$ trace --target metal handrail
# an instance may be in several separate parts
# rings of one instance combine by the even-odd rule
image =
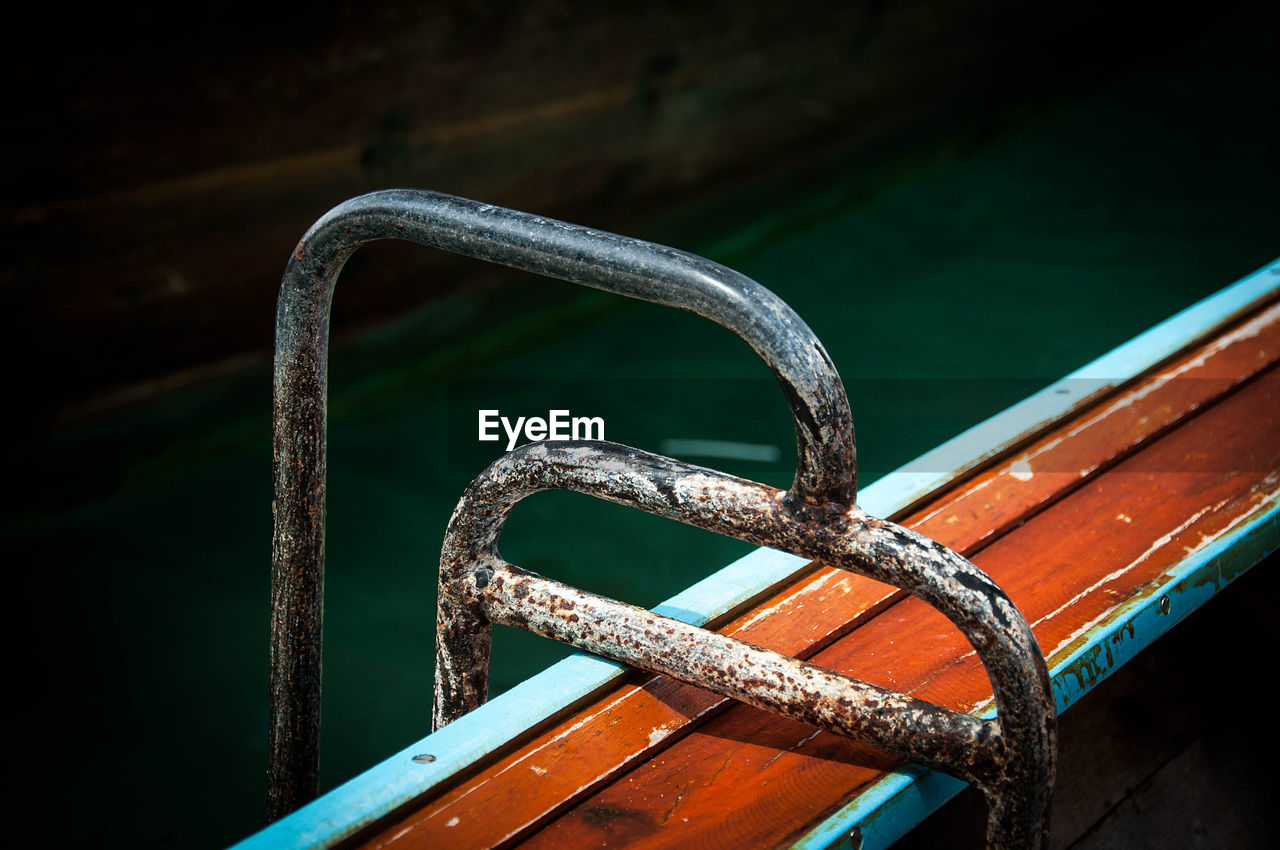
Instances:
[[[974,565],[942,545],[895,524],[866,515],[854,506],[829,506],[822,512],[797,510],[778,489],[633,448],[608,442],[569,441],[523,445],[498,459],[468,488],[452,517],[441,554],[434,725],[442,726],[484,702],[492,622],[517,627],[717,692],[871,744],[900,757],[977,784],[989,802],[988,846],[1005,848],[1045,846],[1054,770],[1055,716],[1044,659],[1025,620],[1005,594]],[[971,641],[993,682],[997,719],[982,721],[639,608],[572,588],[506,563],[496,549],[501,528],[514,504],[532,493],[553,488],[582,492],[756,544],[779,549],[903,588],[943,612]]]
[[[728,268],[670,248],[436,193],[396,189],[347,201],[319,220],[299,243],[286,271],[278,308],[275,392],[276,478],[269,795],[271,816],[280,817],[314,796],[316,787],[324,506],[325,383],[328,311],[336,277],[357,246],[382,238],[399,238],[696,312],[734,331],[762,356],[780,382],[796,420],[798,469],[791,490],[783,491],[605,441],[540,443],[516,449],[498,460],[470,486],[450,521],[442,556],[434,723],[438,726],[483,703],[487,688],[490,622],[519,626],[876,744],[894,753],[975,782],[986,792],[992,809],[987,836],[991,846],[1037,846],[1045,839],[1054,760],[1054,708],[1042,655],[1025,621],[1003,592],[974,566],[943,546],[856,509],[853,422],[842,383],[820,343],[800,318],[769,290]],[[992,679],[998,715],[986,723],[630,606],[578,591],[509,565],[497,554],[497,536],[511,506],[530,493],[549,488],[574,489],[759,544],[773,546],[900,586],[943,611],[972,641]]]

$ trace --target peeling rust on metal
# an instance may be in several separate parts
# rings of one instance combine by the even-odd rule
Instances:
[[[325,396],[328,308],[340,269],[356,247],[377,239],[398,238],[698,313],[736,332],[767,362],[792,408],[799,468],[787,492],[622,445],[600,441],[537,443],[513,450],[492,464],[467,490],[450,520],[441,558],[434,725],[440,726],[483,704],[487,694],[491,623],[515,626],[712,690],[869,743],[901,757],[976,783],[989,800],[988,844],[993,847],[1044,847],[1055,760],[1055,716],[1044,659],[1025,620],[1000,588],[968,561],[933,541],[857,509],[853,421],[840,377],[814,334],[786,304],[756,282],[713,262],[665,247],[445,195],[397,189],[350,200],[322,217],[304,236],[286,270],[277,313],[272,649],[269,808],[275,819],[315,796],[318,733],[325,464]],[[503,560],[496,545],[505,517],[522,498],[545,489],[574,490],[763,546],[780,549],[904,588],[945,614],[972,642],[992,681],[998,715],[984,721],[525,571]]]
[[[720,693],[877,746],[895,755],[975,783],[986,792],[990,804],[989,845],[995,847],[1041,846],[1045,839],[1055,754],[1055,715],[1043,657],[1026,622],[1002,590],[972,564],[945,547],[893,523],[867,516],[853,504],[803,508],[768,486],[615,443],[570,441],[524,445],[501,457],[468,487],[451,520],[442,551],[438,619],[436,696],[433,719],[436,729],[484,703],[491,623],[520,628]],[[773,547],[904,588],[940,610],[965,633],[983,661],[994,688],[998,717],[985,722],[624,603],[574,589],[505,562],[496,547],[506,515],[523,498],[548,488],[578,491],[759,545]]]

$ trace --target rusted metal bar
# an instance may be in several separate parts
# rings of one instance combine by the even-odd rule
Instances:
[[[637,666],[711,688],[725,695],[874,745],[907,760],[961,775],[969,781],[981,782],[999,758],[995,723],[945,709],[790,657],[633,606],[573,588],[499,561],[484,593],[483,609],[493,622],[516,627]]]
[[[1001,590],[969,562],[932,541],[856,509],[853,421],[839,376],[812,332],[781,300],[754,282],[709,261],[656,245],[433,193],[396,191],[356,198],[322,218],[300,242],[286,272],[278,313],[276,393],[276,522],[272,628],[271,813],[279,817],[314,794],[319,707],[320,610],[323,554],[325,352],[329,303],[338,272],[355,247],[378,238],[400,238],[697,312],[735,331],[768,362],[791,404],[797,432],[798,468],[791,490],[783,491],[616,444],[597,442],[538,444],[515,450],[494,463],[466,492],[451,520],[442,555],[434,725],[441,725],[478,706],[486,699],[491,622],[521,626],[862,740],[979,784],[990,800],[988,840],[991,847],[1039,847],[1046,839],[1054,760],[1054,711],[1044,661],[1025,621]],[[550,581],[505,563],[497,551],[497,537],[508,511],[525,495],[548,488],[574,489],[759,544],[780,548],[900,586],[941,610],[973,643],[991,678],[999,716],[986,723],[749,645]]]
[[[530,443],[498,459],[468,488],[452,517],[442,552],[437,637],[435,724],[438,728],[485,701],[491,622],[515,625],[839,732],[978,784],[989,800],[988,844],[992,847],[1039,847],[1046,843],[1055,754],[1055,715],[1044,659],[1028,626],[1006,595],[975,566],[945,547],[897,525],[865,515],[853,505],[828,504],[821,511],[797,506],[784,491],[618,444],[598,442]],[[508,565],[497,551],[497,541],[507,514],[518,501],[535,492],[556,488],[582,492],[753,543],[774,547],[902,587],[942,611],[972,642],[992,681],[998,715],[992,726],[964,726],[954,713],[833,674],[815,676],[813,666],[635,608],[578,591]]]
[[[330,303],[341,268],[358,246],[381,239],[401,239],[694,312],[733,330],[765,360],[777,378],[794,413],[799,465],[790,497],[800,506],[821,510],[826,503],[853,503],[856,478],[852,418],[844,388],[828,355],[802,320],[778,297],[747,277],[703,258],[658,245],[438,193],[414,190],[391,190],[362,196],[340,204],[315,223],[296,246],[286,269],[277,307],[274,403],[274,517],[269,720],[268,815],[274,821],[316,796],[318,769],[325,501],[325,465],[328,323]]]

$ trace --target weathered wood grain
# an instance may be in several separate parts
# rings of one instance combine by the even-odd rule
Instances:
[[[1030,621],[1048,655],[1068,647],[1079,630],[1155,579],[1192,549],[1202,547],[1280,492],[1280,379],[1271,371],[982,550],[973,559],[1004,588]],[[775,846],[791,838],[880,775],[885,765],[865,748],[745,706],[734,706],[541,828],[521,846]],[[991,698],[986,677],[964,638],[941,616],[916,599],[897,603],[810,660],[821,665],[954,708],[971,709]]]
[[[1280,591],[1280,552],[1255,567],[1180,624],[1083,697],[1059,721],[1059,759],[1052,818],[1051,850],[1071,847],[1104,850],[1168,846],[1213,848],[1274,847],[1280,834],[1280,817],[1272,807],[1271,770],[1280,748],[1258,724],[1222,709],[1242,683],[1257,676],[1256,662],[1249,648],[1269,645],[1273,638],[1272,607]],[[895,850],[981,850],[984,846],[985,804],[975,789],[969,788],[894,844]],[[1183,771],[1188,755],[1194,770]]]

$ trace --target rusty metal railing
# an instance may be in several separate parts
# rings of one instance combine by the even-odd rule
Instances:
[[[905,528],[865,515],[856,506],[853,424],[847,398],[835,368],[809,327],[772,292],[728,268],[670,248],[436,193],[399,190],[375,193],[344,203],[319,220],[300,241],[287,268],[278,306],[275,393],[275,521],[272,630],[269,810],[275,819],[314,797],[316,786],[323,556],[327,318],[335,281],[348,256],[366,241],[399,238],[698,313],[736,332],[770,365],[790,404],[797,434],[798,466],[792,487],[785,491],[618,444],[596,441],[533,443],[504,454],[470,485],[450,520],[441,557],[434,726],[441,726],[485,702],[492,622],[516,626],[715,691],[860,740],[979,785],[989,801],[988,844],[993,847],[1037,847],[1045,844],[1055,759],[1055,715],[1044,659],[1025,620],[1004,593],[977,568],[954,552]],[[576,490],[740,539],[783,550],[896,585],[934,606],[956,624],[974,646],[992,682],[998,716],[983,721],[617,601],[577,590],[504,562],[496,546],[507,513],[522,497],[547,488]]]

